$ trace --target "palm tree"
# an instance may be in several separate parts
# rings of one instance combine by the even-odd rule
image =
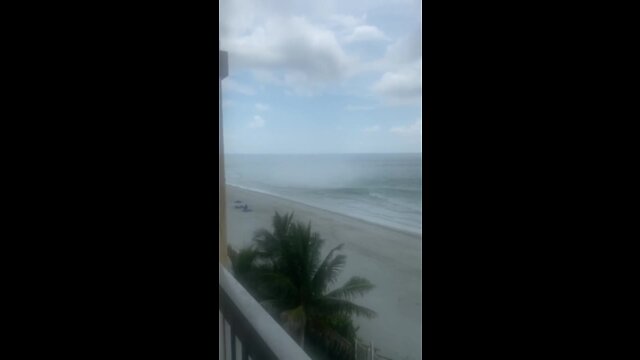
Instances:
[[[273,231],[262,229],[255,233],[253,247],[241,251],[235,256],[234,269],[249,287],[253,287],[258,298],[265,307],[277,316],[287,330],[304,349],[306,334],[312,336],[326,346],[345,354],[353,350],[352,342],[355,337],[355,330],[351,321],[351,315],[363,316],[369,318],[376,316],[375,311],[356,304],[351,301],[355,297],[363,295],[375,287],[367,279],[360,277],[353,277],[340,287],[330,290],[330,285],[335,283],[346,262],[346,255],[335,254],[343,248],[342,244],[331,249],[325,257],[321,260],[321,249],[324,242],[318,233],[311,231],[311,225],[293,221],[293,214],[280,215],[277,211],[273,219]]]

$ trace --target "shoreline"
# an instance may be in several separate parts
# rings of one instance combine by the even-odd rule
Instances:
[[[422,241],[422,231],[419,232],[405,228],[400,227],[387,224],[380,223],[348,214],[312,205],[299,200],[277,194],[271,193],[260,189],[250,188],[234,184],[226,183],[226,186],[239,190],[257,193],[266,196],[295,203],[297,205],[307,207],[314,211],[326,212],[332,215],[345,217],[351,220],[361,222],[366,225],[379,227],[387,230],[399,232],[405,235],[418,237]]]
[[[339,244],[344,244],[341,253],[347,256],[347,262],[334,286],[338,287],[354,275],[368,278],[375,286],[370,293],[356,299],[355,303],[371,308],[379,315],[373,319],[354,317],[355,325],[360,327],[358,334],[363,340],[375,343],[383,355],[394,359],[415,360],[422,358],[421,316],[422,312],[422,236],[343,214],[279,196],[227,184],[226,190],[227,243],[235,249],[251,246],[255,231],[261,228],[271,229],[274,210],[280,213],[295,212],[295,219],[304,223],[310,222],[313,230],[320,234],[324,242],[322,250],[323,254]],[[234,206],[235,199],[247,204],[253,211],[244,212]]]

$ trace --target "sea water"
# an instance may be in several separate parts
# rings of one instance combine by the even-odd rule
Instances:
[[[353,217],[418,234],[422,234],[422,154],[332,154],[310,155],[273,155],[225,154],[226,180],[228,184],[285,198]]]

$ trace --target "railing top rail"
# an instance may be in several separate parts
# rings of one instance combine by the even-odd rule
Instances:
[[[220,287],[237,307],[242,314],[251,324],[258,334],[277,358],[281,360],[312,360],[289,335],[264,309],[233,277],[221,264],[219,267],[219,283]]]

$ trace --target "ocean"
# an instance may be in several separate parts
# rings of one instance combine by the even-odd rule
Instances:
[[[226,182],[230,185],[274,195],[382,225],[418,234],[422,234],[422,154],[333,154],[311,155],[269,155],[225,154]]]

